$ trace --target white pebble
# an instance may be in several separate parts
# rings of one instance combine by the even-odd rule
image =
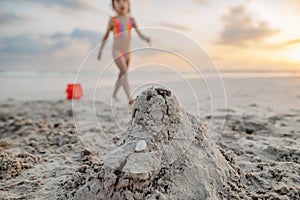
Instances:
[[[139,140],[136,145],[135,150],[135,152],[140,152],[144,151],[147,147],[146,141],[144,140]]]

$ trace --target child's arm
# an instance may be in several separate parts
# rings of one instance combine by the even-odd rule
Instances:
[[[147,37],[140,32],[134,19],[133,22],[133,26],[135,29],[139,37],[143,40],[150,44],[151,44],[151,41],[149,37]]]
[[[112,20],[110,19],[108,26],[108,27],[104,36],[103,35],[102,43],[100,47],[100,50],[98,55],[98,59],[100,60],[102,52],[103,49],[107,39],[108,39],[110,32],[111,31],[113,27]]]

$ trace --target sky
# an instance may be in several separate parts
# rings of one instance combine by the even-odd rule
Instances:
[[[131,0],[131,13],[143,33],[149,36],[155,45],[162,46],[178,52],[182,55],[191,55],[199,61],[194,60],[196,65],[208,65],[204,62],[206,53],[220,71],[300,71],[300,0],[294,0],[174,0],[170,1],[154,0]],[[115,15],[110,0],[0,0],[0,71],[16,71],[20,72],[37,71],[76,71],[82,62],[87,58],[91,61],[91,69],[97,70],[101,62],[96,61],[97,47],[101,41],[110,17]],[[165,60],[171,66],[179,63],[172,57],[154,50],[146,55],[141,53],[134,55],[132,65],[142,64],[147,59]],[[133,47],[146,46],[137,36],[133,35]],[[111,45],[108,41],[105,47],[104,59],[111,57]],[[196,43],[199,49],[190,47],[194,45],[190,43]],[[161,29],[161,32],[153,31]]]

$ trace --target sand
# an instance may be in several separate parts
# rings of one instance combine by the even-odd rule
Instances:
[[[92,199],[210,199],[239,197],[231,187],[238,187],[239,183],[238,174],[230,165],[225,158],[217,148],[211,145],[206,136],[206,129],[200,120],[182,110],[176,98],[171,91],[161,88],[149,88],[137,97],[135,104],[133,108],[132,118],[129,123],[127,130],[118,142],[117,146],[112,151],[100,158],[98,162],[92,162],[85,167],[84,174],[85,180],[90,180],[82,185],[75,184],[79,178],[79,176],[67,183],[67,189],[59,194],[59,199],[66,199],[73,198],[78,200],[83,198]],[[140,143],[142,143],[144,148],[140,149]]]
[[[110,111],[110,105],[100,102],[95,103],[98,118],[101,119],[102,134],[97,126],[89,117],[88,111],[93,103],[89,101],[80,101],[80,106],[73,110],[71,102],[66,100],[21,101],[11,100],[1,101],[0,124],[0,199],[78,199],[91,191],[97,191],[105,200],[108,194],[115,198],[122,197],[137,199],[153,198],[164,199],[182,199],[186,197],[193,199],[300,199],[300,149],[300,111],[298,107],[278,113],[274,112],[258,112],[263,109],[253,100],[246,105],[247,109],[242,112],[234,107],[227,108],[227,113],[213,116],[207,115],[194,118],[190,115],[185,120],[185,130],[198,123],[206,125],[212,117],[217,120],[214,125],[214,130],[218,131],[218,137],[205,137],[205,129],[192,129],[183,141],[188,141],[176,145],[185,147],[186,151],[178,151],[176,159],[163,159],[163,155],[149,155],[154,147],[147,143],[147,151],[149,164],[145,166],[144,160],[140,160],[140,165],[127,165],[127,171],[119,170],[116,176],[112,158],[117,149],[126,149],[124,145],[131,145],[122,142],[133,133],[130,124],[135,120],[125,107],[118,107],[118,117],[132,121],[120,121],[121,126],[127,129],[123,132],[117,127]],[[75,128],[73,114],[81,112],[87,115],[78,115],[74,118],[79,120],[80,126]],[[133,156],[129,161],[130,164],[147,156],[138,157]],[[161,151],[172,152],[162,145],[157,147]],[[134,147],[128,147],[125,152],[129,151],[134,154]],[[133,170],[139,169],[138,174],[143,176],[134,176]],[[125,177],[134,180],[132,185]],[[135,184],[141,180],[145,185]],[[185,113],[180,106],[178,111]],[[202,136],[202,140],[197,140],[198,136]],[[159,165],[154,165],[160,161],[164,161]],[[227,120],[222,128],[224,118]],[[118,177],[119,185],[115,184]],[[152,166],[148,170],[146,166]]]

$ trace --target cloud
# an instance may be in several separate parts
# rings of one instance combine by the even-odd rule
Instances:
[[[68,34],[62,33],[58,33],[50,35],[41,35],[25,34],[12,37],[3,38],[0,40],[1,44],[0,49],[1,53],[8,54],[24,54],[28,55],[33,54],[38,54],[51,53],[65,48],[69,46],[73,41],[80,43],[85,42],[89,44],[92,49],[96,44],[100,42],[102,34],[94,31],[84,30],[76,28],[72,32]]]
[[[6,12],[2,10],[0,10],[0,24],[5,24],[21,21],[24,19],[24,16],[19,15],[12,13]]]
[[[189,30],[189,28],[185,26],[177,24],[166,22],[162,22],[158,24],[161,25],[165,27],[169,27],[170,28],[179,30],[183,31],[184,29],[184,31]]]
[[[300,1],[298,0],[286,0],[286,2],[290,3],[295,6],[298,7],[300,7]]]
[[[35,37],[31,35],[27,34],[23,34],[25,35],[21,35],[2,39],[1,42],[1,52],[8,54],[30,54],[45,53],[51,50],[51,41],[47,40],[46,38],[40,37]]]
[[[207,0],[193,0],[196,2],[200,4],[208,3],[207,2]]]
[[[221,33],[221,37],[219,43],[227,45],[242,46],[246,46],[260,42],[261,42],[267,38],[276,34],[280,31],[280,30],[271,28],[267,22],[263,21],[255,21],[247,12],[246,8],[243,6],[238,6],[230,9],[229,13],[223,17],[223,21],[225,22],[225,26]]]
[[[60,41],[65,39],[72,38],[70,39],[83,40],[88,41],[91,46],[95,46],[96,45],[101,41],[102,37],[103,34],[99,33],[99,32],[87,30],[83,30],[78,28],[76,28],[71,32],[73,33],[68,34],[58,33],[51,35],[51,38],[55,39]]]
[[[298,45],[300,45],[300,38],[295,39],[291,40],[290,40],[275,44],[267,46],[270,48],[273,49],[279,49],[288,47]]]
[[[137,2],[141,3],[144,7],[145,5],[145,7],[149,6],[149,0],[141,0]]]
[[[92,8],[92,4],[93,5],[91,0],[49,0],[29,0],[36,3],[44,4],[42,5],[56,6],[60,6],[65,8],[76,9],[87,9]]]
[[[299,39],[295,39],[287,41],[284,42],[278,45],[278,47],[285,47],[291,45],[300,44],[300,37]]]
[[[72,14],[84,11],[94,12],[100,15],[104,15],[105,14],[103,10],[99,9],[97,6],[97,1],[93,0],[27,0],[29,1],[24,1],[24,3],[36,4],[49,8],[55,9],[64,13],[65,14]]]

